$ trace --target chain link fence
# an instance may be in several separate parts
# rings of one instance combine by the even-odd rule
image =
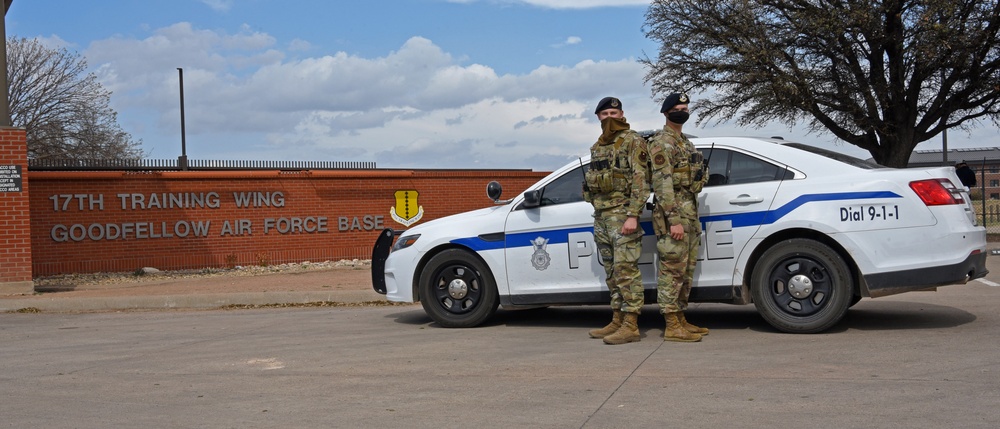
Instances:
[[[978,224],[986,226],[989,241],[1000,241],[1000,158],[983,158],[978,160],[972,159],[963,160],[976,172],[977,184],[970,188],[971,203],[976,213]]]
[[[376,169],[376,162],[328,161],[286,161],[264,160],[190,160],[178,158],[179,159],[29,159],[28,164],[29,170],[38,171],[103,171],[114,170],[137,171],[176,171],[187,170],[198,171],[231,170],[336,170],[344,169],[361,170],[369,170]]]

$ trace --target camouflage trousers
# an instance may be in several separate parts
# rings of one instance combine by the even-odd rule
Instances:
[[[675,240],[669,235],[658,236],[657,241],[658,261],[657,284],[657,300],[661,313],[684,311],[687,307],[699,250],[701,230],[700,222],[696,220],[684,220],[682,224],[686,235],[682,240]]]
[[[638,261],[641,254],[641,244],[643,231],[640,226],[635,233],[627,235],[621,235],[621,228],[627,218],[622,207],[596,212],[594,224],[594,238],[601,262],[606,272],[606,283],[611,295],[611,306],[613,310],[620,310],[627,313],[639,313],[644,303],[643,287],[641,275],[638,266]]]

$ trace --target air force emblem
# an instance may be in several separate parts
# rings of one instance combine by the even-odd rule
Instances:
[[[407,227],[419,221],[423,215],[423,210],[422,206],[418,206],[417,199],[419,193],[415,190],[399,190],[394,192],[395,200],[395,205],[390,210],[391,217],[397,222]]]
[[[532,260],[532,264],[536,270],[543,271],[549,267],[551,260],[550,255],[546,252],[546,247],[549,240],[542,237],[537,237],[536,239],[529,241],[532,243],[534,250],[531,260]]]

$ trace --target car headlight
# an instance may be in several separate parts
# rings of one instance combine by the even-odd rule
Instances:
[[[414,244],[420,236],[420,234],[415,234],[413,235],[403,236],[396,241],[392,248],[393,251],[404,249]]]

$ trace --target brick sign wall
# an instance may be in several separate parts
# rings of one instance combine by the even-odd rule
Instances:
[[[25,173],[27,166],[26,137],[24,129],[10,128],[0,128],[0,294],[29,292],[34,288],[31,282],[32,276],[31,245],[29,231],[30,219],[29,214],[28,181]]]
[[[34,275],[112,271],[130,271],[149,266],[164,269],[178,269],[370,258],[372,244],[381,228],[406,229],[403,223],[420,222],[491,205],[484,191],[489,180],[500,180],[509,199],[548,173],[527,171],[395,170],[332,171],[146,172],[30,172],[31,255]]]

